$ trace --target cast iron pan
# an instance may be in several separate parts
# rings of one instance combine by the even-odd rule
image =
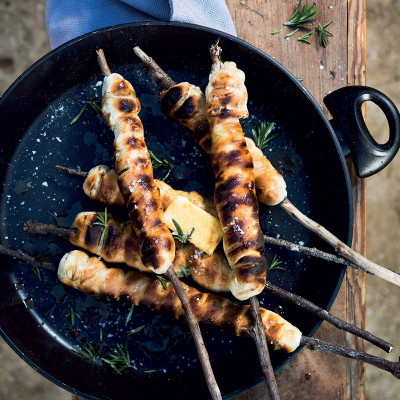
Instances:
[[[103,48],[112,71],[120,73],[133,83],[142,104],[141,118],[144,123],[148,146],[158,156],[172,159],[176,167],[167,182],[177,189],[195,190],[211,196],[213,192],[213,178],[207,157],[194,144],[188,131],[161,113],[158,102],[159,87],[133,53],[133,45],[140,45],[178,82],[189,81],[205,88],[211,64],[208,53],[209,45],[219,37],[224,59],[235,61],[246,74],[250,117],[243,121],[244,132],[249,135],[254,124],[263,120],[276,122],[279,134],[265,150],[265,154],[285,177],[290,200],[302,211],[321,223],[345,242],[351,243],[352,221],[352,203],[348,175],[342,151],[332,128],[315,101],[290,73],[268,56],[243,41],[216,31],[187,24],[139,23],[118,26],[93,32],[61,46],[40,60],[18,79],[0,100],[0,122],[3,146],[0,153],[2,243],[12,248],[23,248],[29,252],[50,250],[52,260],[57,261],[62,253],[73,248],[66,241],[50,237],[24,234],[23,222],[29,219],[68,226],[80,210],[104,210],[84,197],[79,178],[64,175],[53,168],[56,164],[88,170],[98,163],[113,164],[112,134],[104,122],[90,109],[71,127],[70,122],[97,88],[100,94],[102,76],[96,61],[96,48]],[[0,334],[22,358],[47,378],[66,389],[89,399],[147,398],[205,399],[208,393],[187,326],[164,314],[137,307],[130,322],[124,325],[131,305],[125,302],[107,302],[89,297],[58,282],[55,274],[42,272],[40,280],[30,268],[2,257],[0,273]],[[356,88],[339,91],[330,95],[326,100],[355,158],[360,174],[370,175],[388,163],[397,151],[399,140],[399,119],[396,109],[383,95],[368,88]],[[207,325],[202,330],[220,388],[226,399],[260,382],[261,374],[253,341],[234,337]],[[269,280],[285,289],[293,291],[327,308],[331,306],[343,277],[344,269],[275,248],[266,248],[268,260],[277,253],[287,271],[269,271]],[[101,361],[91,362],[79,355],[73,347],[99,344],[99,326],[103,331],[105,352],[117,343],[122,344],[131,330],[144,324],[144,329],[127,338],[134,367],[118,375]],[[260,207],[263,232],[329,251],[326,245],[295,222],[278,207]],[[387,115],[391,128],[391,139],[384,147],[373,143],[360,116],[360,103],[368,99],[377,102]],[[260,296],[262,305],[279,312],[307,335],[313,334],[321,321],[265,293]],[[293,356],[276,351],[271,357],[277,370]],[[71,305],[79,315],[73,330],[68,315]]]

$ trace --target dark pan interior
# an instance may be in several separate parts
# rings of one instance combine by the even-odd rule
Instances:
[[[214,31],[178,24],[151,23],[126,25],[90,34],[69,43],[47,55],[17,81],[0,101],[0,123],[3,140],[0,156],[2,243],[12,248],[23,248],[29,252],[50,250],[52,260],[56,262],[65,251],[73,249],[67,241],[57,238],[24,234],[23,222],[30,219],[67,226],[80,210],[105,210],[86,199],[81,188],[82,180],[56,171],[53,167],[58,164],[87,171],[98,163],[113,164],[112,132],[90,107],[74,125],[69,124],[97,88],[100,95],[102,77],[96,61],[95,49],[103,48],[112,71],[120,73],[133,83],[142,104],[141,118],[144,123],[148,146],[158,156],[172,159],[176,167],[167,182],[177,189],[194,190],[212,196],[213,180],[207,157],[193,143],[190,132],[162,114],[158,102],[159,87],[149,76],[132,51],[133,45],[139,45],[159,63],[176,82],[187,81],[206,87],[210,65],[208,47],[218,36]],[[177,398],[205,399],[207,390],[187,326],[164,314],[137,307],[129,323],[124,325],[131,305],[125,302],[108,302],[89,297],[58,282],[56,275],[50,272],[41,272],[40,280],[29,267],[3,257],[0,272],[0,333],[28,363],[54,382],[87,398],[116,399],[132,394],[136,399]],[[222,36],[223,59],[235,61],[246,74],[250,117],[242,123],[247,136],[254,124],[263,120],[276,122],[279,134],[265,150],[265,154],[285,177],[290,200],[302,211],[322,224],[347,243],[350,239],[351,215],[347,173],[326,121],[302,87],[275,62],[252,47],[236,39]],[[202,330],[220,388],[226,397],[255,385],[261,378],[257,355],[252,340],[234,338],[208,325]],[[294,291],[326,308],[332,303],[343,275],[343,268],[275,248],[266,247],[268,261],[277,253],[287,271],[269,271],[269,280],[287,290]],[[118,375],[101,361],[91,362],[79,355],[73,346],[85,347],[86,342],[99,343],[99,326],[103,330],[105,349],[123,343],[131,330],[142,325],[147,327],[128,337],[129,350],[136,369],[129,369]],[[326,245],[293,220],[281,208],[261,206],[261,220],[264,233],[328,250]],[[318,319],[264,293],[260,297],[262,305],[277,311],[306,334],[314,331],[319,323]],[[292,357],[280,351],[272,354],[273,365],[278,368]],[[69,314],[71,305],[80,316],[73,331]]]

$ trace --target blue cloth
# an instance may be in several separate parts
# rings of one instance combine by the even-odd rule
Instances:
[[[51,46],[54,48],[79,35],[111,25],[130,22],[159,20],[164,21],[175,21],[192,23],[220,30],[236,36],[235,28],[228,9],[225,0],[74,0],[48,0],[46,11],[46,23]]]

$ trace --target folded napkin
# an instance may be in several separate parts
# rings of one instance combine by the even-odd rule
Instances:
[[[46,21],[51,47],[55,48],[73,38],[97,29],[116,24],[140,21],[152,21],[156,20],[186,22],[213,28],[236,36],[236,31],[225,0],[74,0],[48,0],[46,11]]]

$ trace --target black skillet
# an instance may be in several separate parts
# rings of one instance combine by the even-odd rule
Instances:
[[[48,237],[23,234],[23,222],[29,219],[50,223],[55,220],[60,225],[69,225],[75,214],[82,210],[103,210],[84,197],[79,178],[64,175],[53,168],[57,164],[88,170],[100,161],[112,166],[112,133],[90,107],[73,126],[70,122],[97,87],[100,93],[101,74],[96,61],[96,48],[103,48],[112,71],[118,72],[132,82],[142,103],[141,117],[144,123],[148,145],[159,156],[173,159],[175,168],[168,182],[177,189],[196,190],[212,196],[213,180],[207,158],[193,143],[190,133],[160,113],[158,102],[159,88],[132,52],[133,45],[139,45],[159,62],[175,81],[188,81],[205,87],[210,68],[208,46],[220,36],[224,59],[234,61],[245,71],[251,117],[243,122],[245,133],[250,134],[254,123],[264,120],[276,122],[278,135],[264,152],[285,176],[290,200],[302,211],[321,223],[345,242],[351,243],[352,221],[352,202],[349,179],[341,147],[332,127],[313,98],[293,76],[275,61],[257,49],[238,39],[213,30],[191,25],[152,22],[127,24],[97,31],[71,41],[46,55],[19,78],[0,100],[0,121],[3,143],[0,152],[2,243],[14,248],[24,248],[30,252],[50,250],[55,262],[63,251],[73,248],[65,241]],[[88,399],[146,398],[205,399],[208,395],[193,343],[187,334],[188,328],[168,315],[136,307],[129,323],[125,326],[130,305],[93,299],[59,283],[55,274],[42,272],[39,279],[31,269],[2,257],[0,287],[0,333],[15,351],[31,366],[53,382]],[[389,163],[399,147],[399,116],[393,104],[382,94],[371,88],[343,88],[324,99],[335,118],[336,131],[341,130],[361,176],[371,175]],[[202,329],[220,389],[227,398],[250,388],[262,379],[253,341],[233,337],[212,327]],[[327,308],[334,302],[345,269],[275,248],[266,248],[268,259],[277,253],[287,271],[269,271],[269,280],[285,289],[293,291]],[[130,331],[143,325],[144,329],[128,337],[129,349],[136,371],[132,368],[118,375],[101,361],[91,362],[77,353],[73,346],[86,347],[88,341],[97,346],[101,325],[105,344],[103,354],[117,343],[122,344]],[[261,206],[261,222],[265,233],[329,250],[325,244],[294,221],[278,207],[269,208]],[[369,134],[362,119],[360,106],[366,100],[375,101],[386,114],[390,127],[390,139],[386,145],[377,145]],[[320,322],[316,318],[265,293],[260,296],[262,305],[280,312],[306,335],[313,334]],[[276,370],[293,356],[276,351],[271,357]],[[79,315],[74,329],[69,314],[71,305]]]

